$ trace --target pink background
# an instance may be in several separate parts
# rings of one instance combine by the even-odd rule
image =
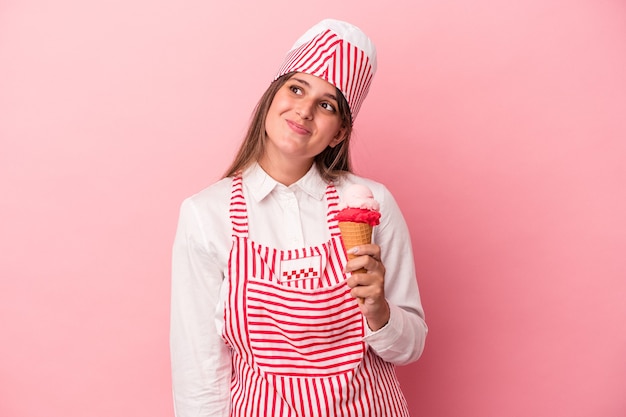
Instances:
[[[368,32],[379,47],[379,72],[356,124],[354,149],[357,171],[386,183],[400,202],[412,232],[421,290],[431,332],[421,361],[398,370],[414,416],[463,417],[616,417],[626,415],[626,165],[626,3],[620,0],[430,1],[320,1],[300,5],[282,0],[240,2],[184,0],[83,1],[3,0],[0,4],[0,332],[0,415],[4,417],[172,416],[168,352],[169,256],[180,201],[220,177],[239,143],[253,107],[292,42],[309,26],[326,16],[348,19]]]

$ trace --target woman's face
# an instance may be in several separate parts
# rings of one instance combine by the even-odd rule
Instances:
[[[315,76],[303,73],[296,73],[278,90],[267,113],[265,124],[267,138],[265,153],[261,158],[277,163],[287,160],[290,164],[302,162],[303,166],[311,163],[314,157],[320,153],[328,146],[334,147],[344,139],[341,118],[338,110],[337,91],[333,85]]]

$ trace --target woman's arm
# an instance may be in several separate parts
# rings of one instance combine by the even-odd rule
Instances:
[[[214,318],[223,277],[222,269],[211,254],[196,207],[190,198],[182,203],[177,231],[173,247],[171,302],[171,319],[170,340],[173,392],[176,417],[227,417],[229,413],[231,365],[229,352],[217,330]]]
[[[423,351],[427,330],[417,284],[411,241],[407,225],[397,204],[388,190],[377,183],[378,187],[371,185],[381,206],[381,224],[374,228],[374,244],[359,246],[357,254],[370,255],[352,260],[347,267],[348,271],[363,267],[369,271],[364,274],[355,274],[347,281],[353,289],[353,296],[365,298],[361,308],[370,328],[365,337],[366,343],[383,359],[394,364],[403,365],[417,360]]]

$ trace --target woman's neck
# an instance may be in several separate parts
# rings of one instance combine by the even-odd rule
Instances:
[[[301,163],[293,163],[296,161],[289,161],[285,163],[275,163],[279,161],[270,160],[267,158],[261,158],[258,162],[262,169],[271,177],[278,182],[286,186],[289,186],[293,184],[303,177],[309,170],[313,163],[313,159],[305,164]]]

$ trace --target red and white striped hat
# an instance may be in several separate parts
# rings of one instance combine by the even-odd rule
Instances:
[[[288,53],[275,78],[290,72],[302,72],[317,76],[331,83],[341,91],[348,102],[352,116],[354,120],[369,90],[372,79],[376,71],[376,49],[371,40],[357,27],[349,23],[332,19],[325,19],[311,28],[297,40]]]

